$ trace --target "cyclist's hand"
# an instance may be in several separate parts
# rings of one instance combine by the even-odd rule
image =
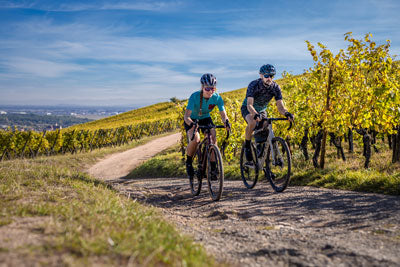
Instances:
[[[232,130],[231,129],[231,125],[228,119],[226,119],[225,123],[225,127],[227,130],[228,131]]]
[[[294,115],[287,111],[286,111],[284,115],[289,119],[289,122],[290,120],[293,124],[294,120]]]
[[[195,120],[189,125],[190,129],[190,130],[194,130],[192,132],[192,137],[191,135],[190,141],[194,140],[195,135],[197,131],[198,125],[197,120]]]
[[[262,121],[261,120],[261,115],[258,113],[254,115],[254,120],[256,120],[258,122]]]
[[[192,130],[196,131],[198,126],[197,120],[194,120],[190,125],[190,129],[194,129]]]

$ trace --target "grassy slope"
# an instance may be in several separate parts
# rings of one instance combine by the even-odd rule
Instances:
[[[17,160],[0,162],[0,230],[11,233],[15,226],[25,218],[32,218],[39,221],[33,229],[24,229],[29,232],[25,236],[40,235],[33,245],[28,238],[17,246],[13,245],[14,239],[24,239],[25,235],[11,238],[0,236],[0,263],[5,261],[12,265],[16,263],[10,255],[23,262],[29,262],[47,265],[55,262],[59,265],[94,265],[99,263],[107,265],[125,265],[129,262],[138,265],[146,264],[155,265],[214,265],[213,260],[206,256],[203,249],[187,238],[182,236],[168,223],[164,221],[155,209],[144,207],[138,203],[120,195],[101,182],[94,180],[84,173],[85,166],[94,162],[96,158],[138,145],[134,143],[128,146],[115,149],[104,149],[85,154],[44,157],[31,160]]]
[[[129,125],[141,122],[160,120],[168,118],[177,118],[176,108],[174,103],[170,102],[164,102],[133,110],[98,120],[83,124],[73,126],[68,128],[69,129],[85,130],[89,129],[93,130],[97,129],[101,129],[114,128],[122,126]]]
[[[176,105],[171,102],[163,102],[133,110],[98,120],[86,123],[73,126],[67,129],[90,129],[95,130],[95,129],[119,127],[120,126],[128,125],[140,122],[149,121],[160,120],[168,118],[174,119],[178,117],[177,114]],[[241,88],[220,94],[224,97],[227,97],[233,100],[237,100],[241,101],[244,99],[246,92],[246,88]],[[284,83],[284,79],[280,79],[276,81],[281,85]],[[185,105],[187,100],[182,100],[181,103]]]
[[[79,130],[86,129],[84,130],[91,129],[91,130],[100,129],[113,128],[137,123],[150,121],[161,120],[168,118],[172,119],[176,119],[178,116],[176,106],[173,102],[163,102],[138,109],[133,110],[113,116],[90,122],[69,127],[68,129],[75,129]],[[239,89],[227,92],[221,93],[222,97],[228,97],[232,99],[242,100],[245,95],[245,88]],[[185,105],[187,100],[180,101]]]

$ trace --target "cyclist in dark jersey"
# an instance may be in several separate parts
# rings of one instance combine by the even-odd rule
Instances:
[[[251,82],[247,89],[246,95],[241,108],[241,112],[243,117],[247,123],[247,126],[245,132],[245,152],[247,161],[252,161],[252,156],[250,148],[250,143],[252,134],[257,122],[260,121],[260,113],[265,111],[271,99],[275,98],[277,107],[279,112],[293,122],[295,117],[286,109],[282,100],[282,94],[279,85],[272,79],[276,73],[275,67],[269,64],[265,64],[259,69],[260,78]]]
[[[200,140],[200,136],[198,132],[196,132],[194,140],[189,140],[193,134],[193,131],[199,131],[194,126],[194,120],[198,120],[198,125],[214,125],[210,115],[210,113],[217,105],[220,112],[221,119],[225,124],[226,129],[230,130],[231,125],[230,124],[224,107],[224,103],[221,96],[216,91],[217,80],[213,75],[207,73],[202,76],[200,80],[201,84],[201,88],[200,91],[195,92],[190,96],[184,117],[184,126],[187,133],[188,141],[187,151],[186,169],[189,177],[193,177],[194,173],[194,170],[192,166],[192,158],[195,153]],[[215,129],[211,129],[212,138],[211,143],[216,144],[216,133]],[[215,168],[216,167],[211,164],[211,168]]]

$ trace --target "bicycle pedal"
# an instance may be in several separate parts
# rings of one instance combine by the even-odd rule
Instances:
[[[275,180],[276,176],[275,174],[270,171],[268,171],[269,173],[270,178],[273,180]]]
[[[255,166],[253,162],[249,161],[247,162],[245,162],[244,165],[245,167],[254,168],[255,168]]]
[[[254,134],[257,134],[264,131],[264,129],[262,128],[258,128],[260,129],[255,129],[254,132]]]

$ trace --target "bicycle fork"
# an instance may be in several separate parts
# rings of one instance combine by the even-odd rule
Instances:
[[[205,171],[206,173],[207,165],[206,167],[207,162],[206,162],[208,150],[207,147],[203,147],[202,150],[200,154],[201,155],[201,159],[199,163],[199,168],[198,168],[202,178],[204,178],[206,174]]]
[[[257,163],[259,170],[263,169],[263,165],[266,159],[267,155],[267,150],[269,146],[270,149],[272,161],[273,162],[271,162],[273,166],[281,165],[282,164],[281,162],[277,162],[281,157],[281,153],[276,143],[274,144],[273,145],[272,139],[275,137],[272,128],[272,124],[271,122],[268,126],[269,134],[266,142],[267,144],[264,148],[263,154],[261,158],[257,158]]]

